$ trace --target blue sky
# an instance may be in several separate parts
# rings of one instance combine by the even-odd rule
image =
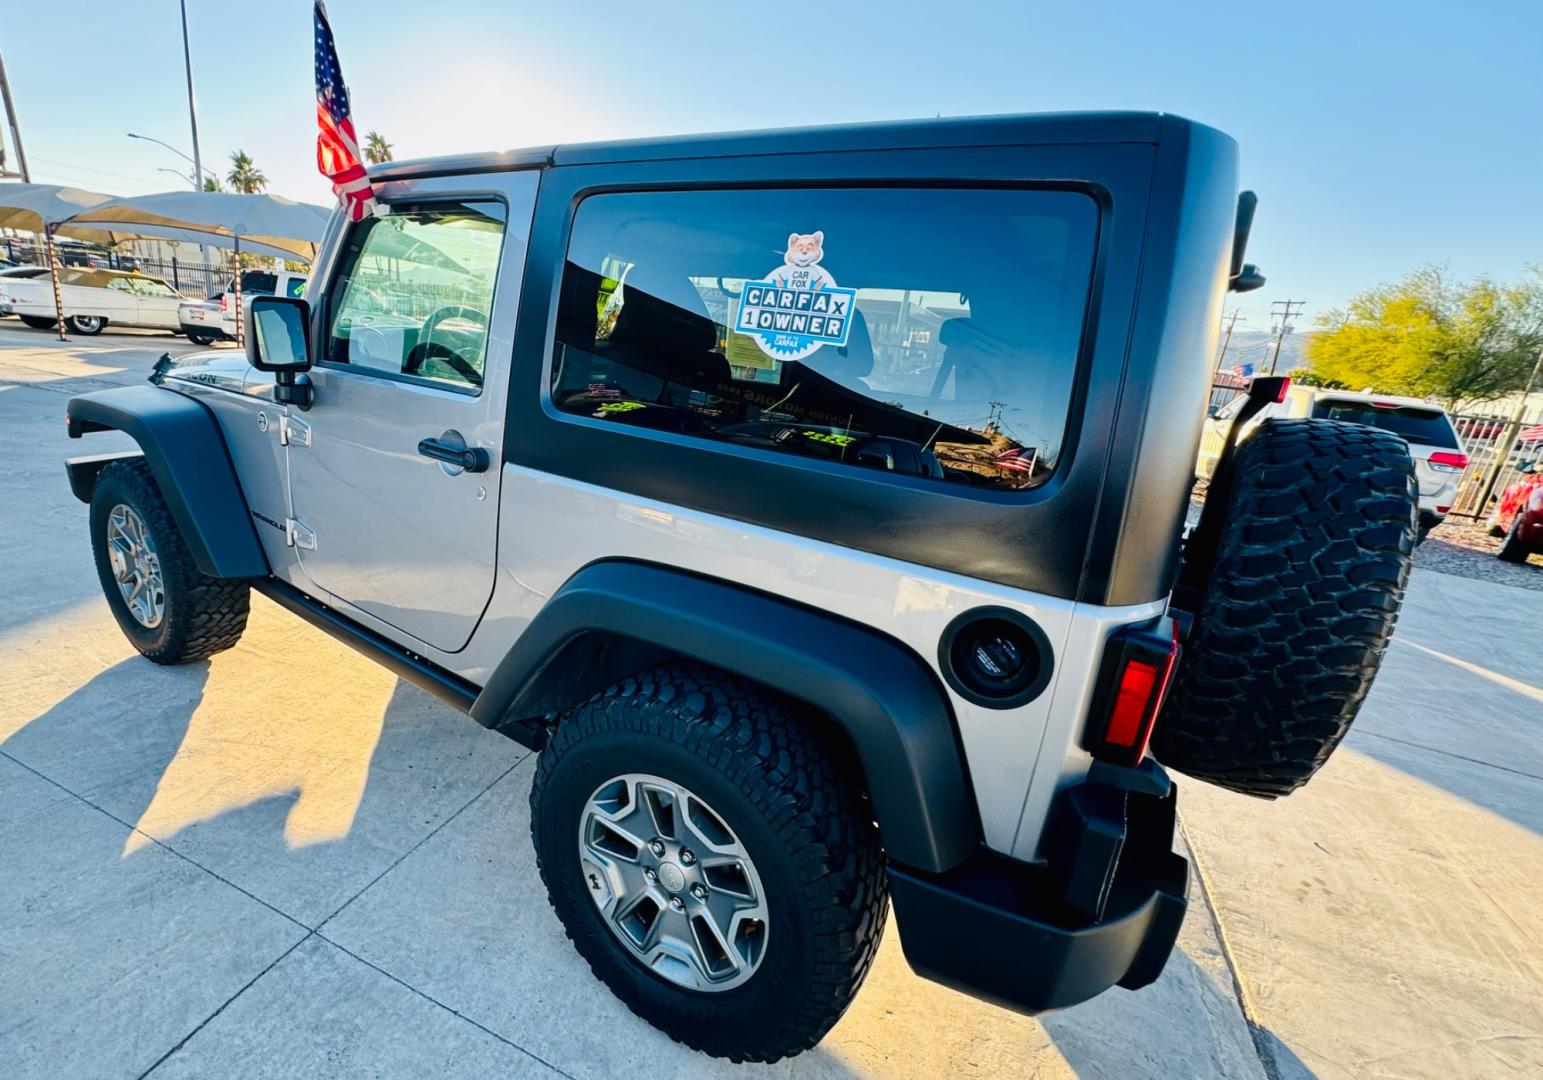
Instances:
[[[329,8],[360,129],[379,128],[403,157],[600,138],[925,116],[1100,108],[1161,109],[1213,124],[1240,140],[1244,182],[1262,197],[1251,254],[1271,279],[1265,289],[1240,299],[1249,328],[1266,329],[1271,299],[1307,299],[1309,317],[1360,289],[1426,263],[1445,263],[1457,274],[1516,279],[1543,256],[1543,5],[1533,0],[1390,0],[1293,4],[1065,2],[715,3],[578,4],[464,0],[331,0]],[[176,0],[7,2],[0,37],[35,178],[128,195],[179,186],[167,169],[183,163],[166,150],[124,137],[134,130],[189,149]],[[323,203],[330,195],[315,169],[310,0],[188,0],[203,152],[222,171],[231,148],[246,148],[280,194]]]

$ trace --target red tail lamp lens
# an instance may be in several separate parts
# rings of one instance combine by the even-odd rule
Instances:
[[[1469,461],[1467,454],[1446,452],[1433,452],[1429,458],[1430,464],[1444,466],[1459,470],[1467,468]]]
[[[1169,623],[1162,634],[1147,630],[1125,632],[1111,640],[1106,658],[1103,676],[1104,688],[1100,697],[1105,714],[1101,724],[1097,711],[1090,726],[1088,749],[1098,756],[1124,764],[1136,765],[1145,754],[1155,721],[1160,711],[1175,669],[1179,651],[1176,624]]]
[[[1280,383],[1279,388],[1274,399],[1275,403],[1281,403],[1285,401],[1291,384],[1291,377],[1282,377]]]

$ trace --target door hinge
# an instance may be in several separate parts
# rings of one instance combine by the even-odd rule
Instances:
[[[311,447],[311,428],[308,423],[298,418],[285,414],[281,414],[279,420],[279,430],[281,445],[297,445],[307,447]]]
[[[288,545],[304,550],[317,550],[316,532],[293,517],[285,519],[286,541]]]

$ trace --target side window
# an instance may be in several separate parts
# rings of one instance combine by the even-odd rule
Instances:
[[[393,207],[387,216],[371,218],[353,228],[345,244],[332,286],[324,361],[367,372],[409,377],[476,393],[482,386],[493,291],[505,230],[505,214],[501,203],[429,203],[418,207]]]
[[[136,291],[131,280],[127,278],[112,278],[107,283],[106,288],[115,291],[133,294]]]
[[[1025,489],[1043,484],[1059,464],[1077,367],[1099,219],[1095,202],[1077,191],[799,188],[599,194],[577,208],[561,292],[551,384],[552,402],[562,411],[626,428],[660,431],[895,474],[996,489]]]
[[[142,295],[163,298],[169,298],[177,295],[173,289],[165,283],[156,279],[144,278],[135,279],[138,292]]]

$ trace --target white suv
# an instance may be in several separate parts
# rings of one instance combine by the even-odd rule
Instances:
[[[1453,502],[1468,459],[1451,420],[1441,406],[1414,398],[1290,385],[1283,401],[1268,406],[1240,430],[1239,439],[1246,438],[1267,418],[1315,418],[1360,424],[1395,433],[1407,442],[1419,485],[1420,540],[1443,521]],[[1242,395],[1207,418],[1196,466],[1197,477],[1210,479],[1235,415],[1248,399]]]

